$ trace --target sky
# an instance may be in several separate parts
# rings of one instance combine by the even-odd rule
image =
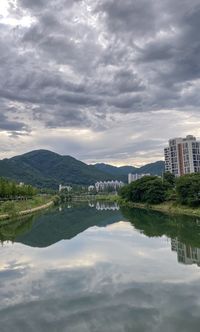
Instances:
[[[163,159],[163,150],[169,138],[192,134],[200,138],[200,40],[199,36],[200,26],[200,0],[49,0],[0,0],[0,159],[6,158],[37,149],[47,149],[65,155],[70,155],[88,163],[103,162],[115,165],[141,165],[158,160]]]

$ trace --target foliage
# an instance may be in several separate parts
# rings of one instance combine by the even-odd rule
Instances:
[[[117,167],[103,168],[93,165],[88,165],[70,156],[62,156],[56,153],[44,150],[37,150],[9,159],[0,160],[0,176],[20,182],[28,183],[38,188],[49,188],[58,190],[58,184],[69,185],[73,184],[92,185],[98,181],[118,180],[127,181],[127,174],[137,169],[125,166],[119,169]],[[164,167],[164,162],[159,162],[147,165],[139,169],[139,173],[143,173],[162,174]]]
[[[173,174],[169,172],[165,172],[163,175],[163,179],[166,185],[167,185],[172,188],[173,187],[175,186],[175,178],[174,174]]]
[[[1,209],[4,213],[9,215],[9,216],[13,218],[17,216],[17,211],[15,203],[12,201],[8,201],[4,203],[3,203],[1,207]]]
[[[2,178],[0,178],[0,198],[5,198],[10,199],[8,198],[25,197],[32,197],[36,194],[36,190],[31,186],[29,185],[20,185],[13,181],[10,181],[6,179]]]
[[[38,188],[45,188],[58,189],[59,184],[67,185],[74,184],[79,184],[88,185],[93,184],[97,181],[111,180],[113,177],[97,169],[92,165],[88,165],[69,156],[62,156],[56,153],[44,150],[37,150],[9,159],[0,160],[0,175],[7,178],[22,182],[28,183]]]
[[[124,199],[128,201],[147,203],[154,204],[160,203],[164,201],[165,199],[166,192],[166,188],[161,179],[157,177],[153,176],[146,176],[136,181],[135,181],[128,185],[123,187],[120,191],[120,196]]]
[[[176,189],[178,200],[180,203],[185,205],[192,206],[200,206],[200,174],[198,173],[193,173],[195,174],[190,174],[183,176],[179,177],[176,181]]]
[[[162,175],[164,171],[164,161],[156,161],[158,162],[151,163],[143,166],[139,168],[131,166],[125,166],[117,167],[107,164],[102,163],[96,164],[94,165],[97,169],[109,174],[114,178],[119,177],[119,179],[123,181],[127,181],[127,178],[129,173],[136,174],[136,173],[141,174],[147,173],[153,175]]]

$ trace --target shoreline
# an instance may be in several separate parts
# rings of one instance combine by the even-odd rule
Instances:
[[[200,208],[193,208],[180,205],[173,205],[173,202],[165,202],[161,204],[152,205],[144,204],[146,203],[141,203],[127,202],[119,199],[118,202],[122,207],[135,208],[149,210],[156,211],[172,215],[183,215],[200,217]]]
[[[51,200],[51,201],[45,204],[41,205],[40,206],[29,209],[22,211],[18,211],[20,212],[16,213],[16,217],[15,215],[14,218],[17,218],[21,216],[29,215],[34,214],[34,213],[48,208],[54,204],[53,200]],[[10,215],[8,213],[0,215],[0,221],[8,220],[9,219],[13,219],[13,215]]]

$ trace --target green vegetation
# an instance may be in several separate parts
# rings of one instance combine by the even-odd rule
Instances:
[[[193,207],[197,207],[200,206],[200,174],[196,173],[198,174],[192,174],[184,176],[181,177],[177,179],[176,184],[177,199],[181,204]]]
[[[123,187],[120,191],[120,196],[124,199],[128,201],[145,203],[154,204],[160,203],[164,201],[166,196],[166,186],[160,178],[153,176],[146,176],[136,181],[135,181],[128,185]]]
[[[151,163],[143,166],[139,168],[131,166],[126,166],[116,167],[112,165],[101,163],[95,165],[96,168],[106,173],[110,174],[115,178],[116,176],[120,177],[123,182],[123,180],[127,181],[127,177],[129,173],[135,174],[137,173],[139,174],[148,173],[152,175],[162,175],[164,171],[164,162],[162,161],[156,161],[158,162]]]
[[[4,200],[10,199],[25,198],[29,197],[29,198],[34,196],[38,192],[31,186],[22,184],[20,185],[13,181],[10,181],[6,179],[2,178],[0,178],[0,199],[6,199]]]
[[[11,201],[1,202],[0,205],[0,217],[6,214],[12,219],[18,216],[21,211],[24,211],[36,208],[44,205],[54,199],[52,198],[54,197],[46,195],[48,196],[35,196],[30,199],[24,200],[15,201]]]
[[[147,172],[153,174],[162,174],[164,167],[163,161],[144,166],[139,169],[132,167],[124,166],[126,167],[118,168],[113,166],[101,168],[97,165],[88,165],[70,156],[62,156],[54,152],[43,150],[36,150],[23,155],[8,159],[0,160],[0,176],[20,182],[28,183],[38,188],[45,188],[58,189],[58,184],[69,185],[73,184],[92,185],[97,181],[116,180],[121,180],[127,183],[127,174],[131,172],[137,173],[136,172],[142,173]],[[109,171],[111,167],[112,171]]]
[[[102,181],[111,179],[111,176],[95,168],[95,166],[86,164],[69,156],[62,156],[54,152],[43,150],[37,150],[9,159],[0,160],[0,175],[7,178],[17,180],[15,181],[28,183],[38,188],[46,188],[57,189],[60,183],[64,185],[71,184],[79,184],[88,185],[93,184],[97,181],[102,180]]]
[[[133,205],[139,207],[151,207],[156,210],[175,213],[182,213],[190,215],[200,215],[200,174],[191,174],[183,176],[179,178],[175,179],[173,175],[169,173],[165,173],[162,179],[157,177],[148,176],[134,182],[128,185],[123,187],[120,192],[120,198],[129,206]]]

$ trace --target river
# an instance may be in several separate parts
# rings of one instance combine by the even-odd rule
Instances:
[[[39,215],[0,226],[0,239],[2,244],[0,250],[0,332],[7,332],[13,331],[18,332],[65,332],[178,332],[199,332],[200,316],[200,220],[196,218],[182,217],[172,217],[156,212],[134,209],[120,209],[116,204],[91,202],[87,204],[70,205],[52,209]]]

